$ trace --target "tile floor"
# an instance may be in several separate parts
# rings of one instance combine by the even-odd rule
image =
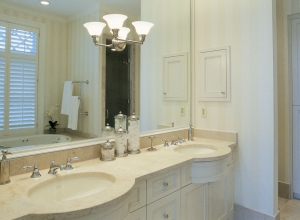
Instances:
[[[300,200],[293,199],[291,200],[286,199],[278,197],[278,202],[280,213],[280,220],[300,220]]]

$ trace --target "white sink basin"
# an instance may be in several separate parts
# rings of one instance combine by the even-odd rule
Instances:
[[[210,145],[201,144],[198,144],[194,145],[183,145],[178,147],[174,149],[174,151],[185,154],[194,155],[209,154],[214,153],[218,150],[214,148],[214,147]]]
[[[76,199],[92,195],[100,192],[111,186],[115,182],[115,178],[111,175],[104,173],[94,173],[80,173],[61,176],[58,175],[53,179],[43,182],[32,188],[28,192],[28,197],[33,200],[46,202],[53,201],[64,201]]]

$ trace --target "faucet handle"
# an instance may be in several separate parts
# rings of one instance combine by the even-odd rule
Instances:
[[[75,156],[77,157],[69,158],[67,159],[67,163],[65,167],[65,170],[72,170],[73,168],[71,164],[71,160],[79,160],[79,157]]]
[[[31,178],[39,178],[41,175],[39,171],[38,166],[39,165],[35,164],[30,166],[25,166],[20,169],[22,170],[26,170],[30,168],[34,168],[33,171],[32,176],[31,174]]]
[[[164,147],[169,147],[169,143],[168,143],[167,139],[162,139],[161,142],[164,142]]]

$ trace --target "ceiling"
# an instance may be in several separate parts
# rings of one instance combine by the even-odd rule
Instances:
[[[40,0],[0,0],[0,2],[6,2],[11,3],[40,11],[41,12],[46,12],[62,16],[64,17],[68,17],[82,11],[82,10],[90,8],[101,3],[111,8],[119,8],[126,13],[132,14],[133,15],[140,16],[141,0],[47,0],[50,4],[47,6],[40,4]]]

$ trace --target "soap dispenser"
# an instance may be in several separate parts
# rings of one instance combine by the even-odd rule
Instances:
[[[10,152],[7,151],[9,150],[2,150],[2,159],[0,161],[0,185],[4,185],[10,183],[10,162],[7,158],[6,155],[9,154],[13,154]]]

